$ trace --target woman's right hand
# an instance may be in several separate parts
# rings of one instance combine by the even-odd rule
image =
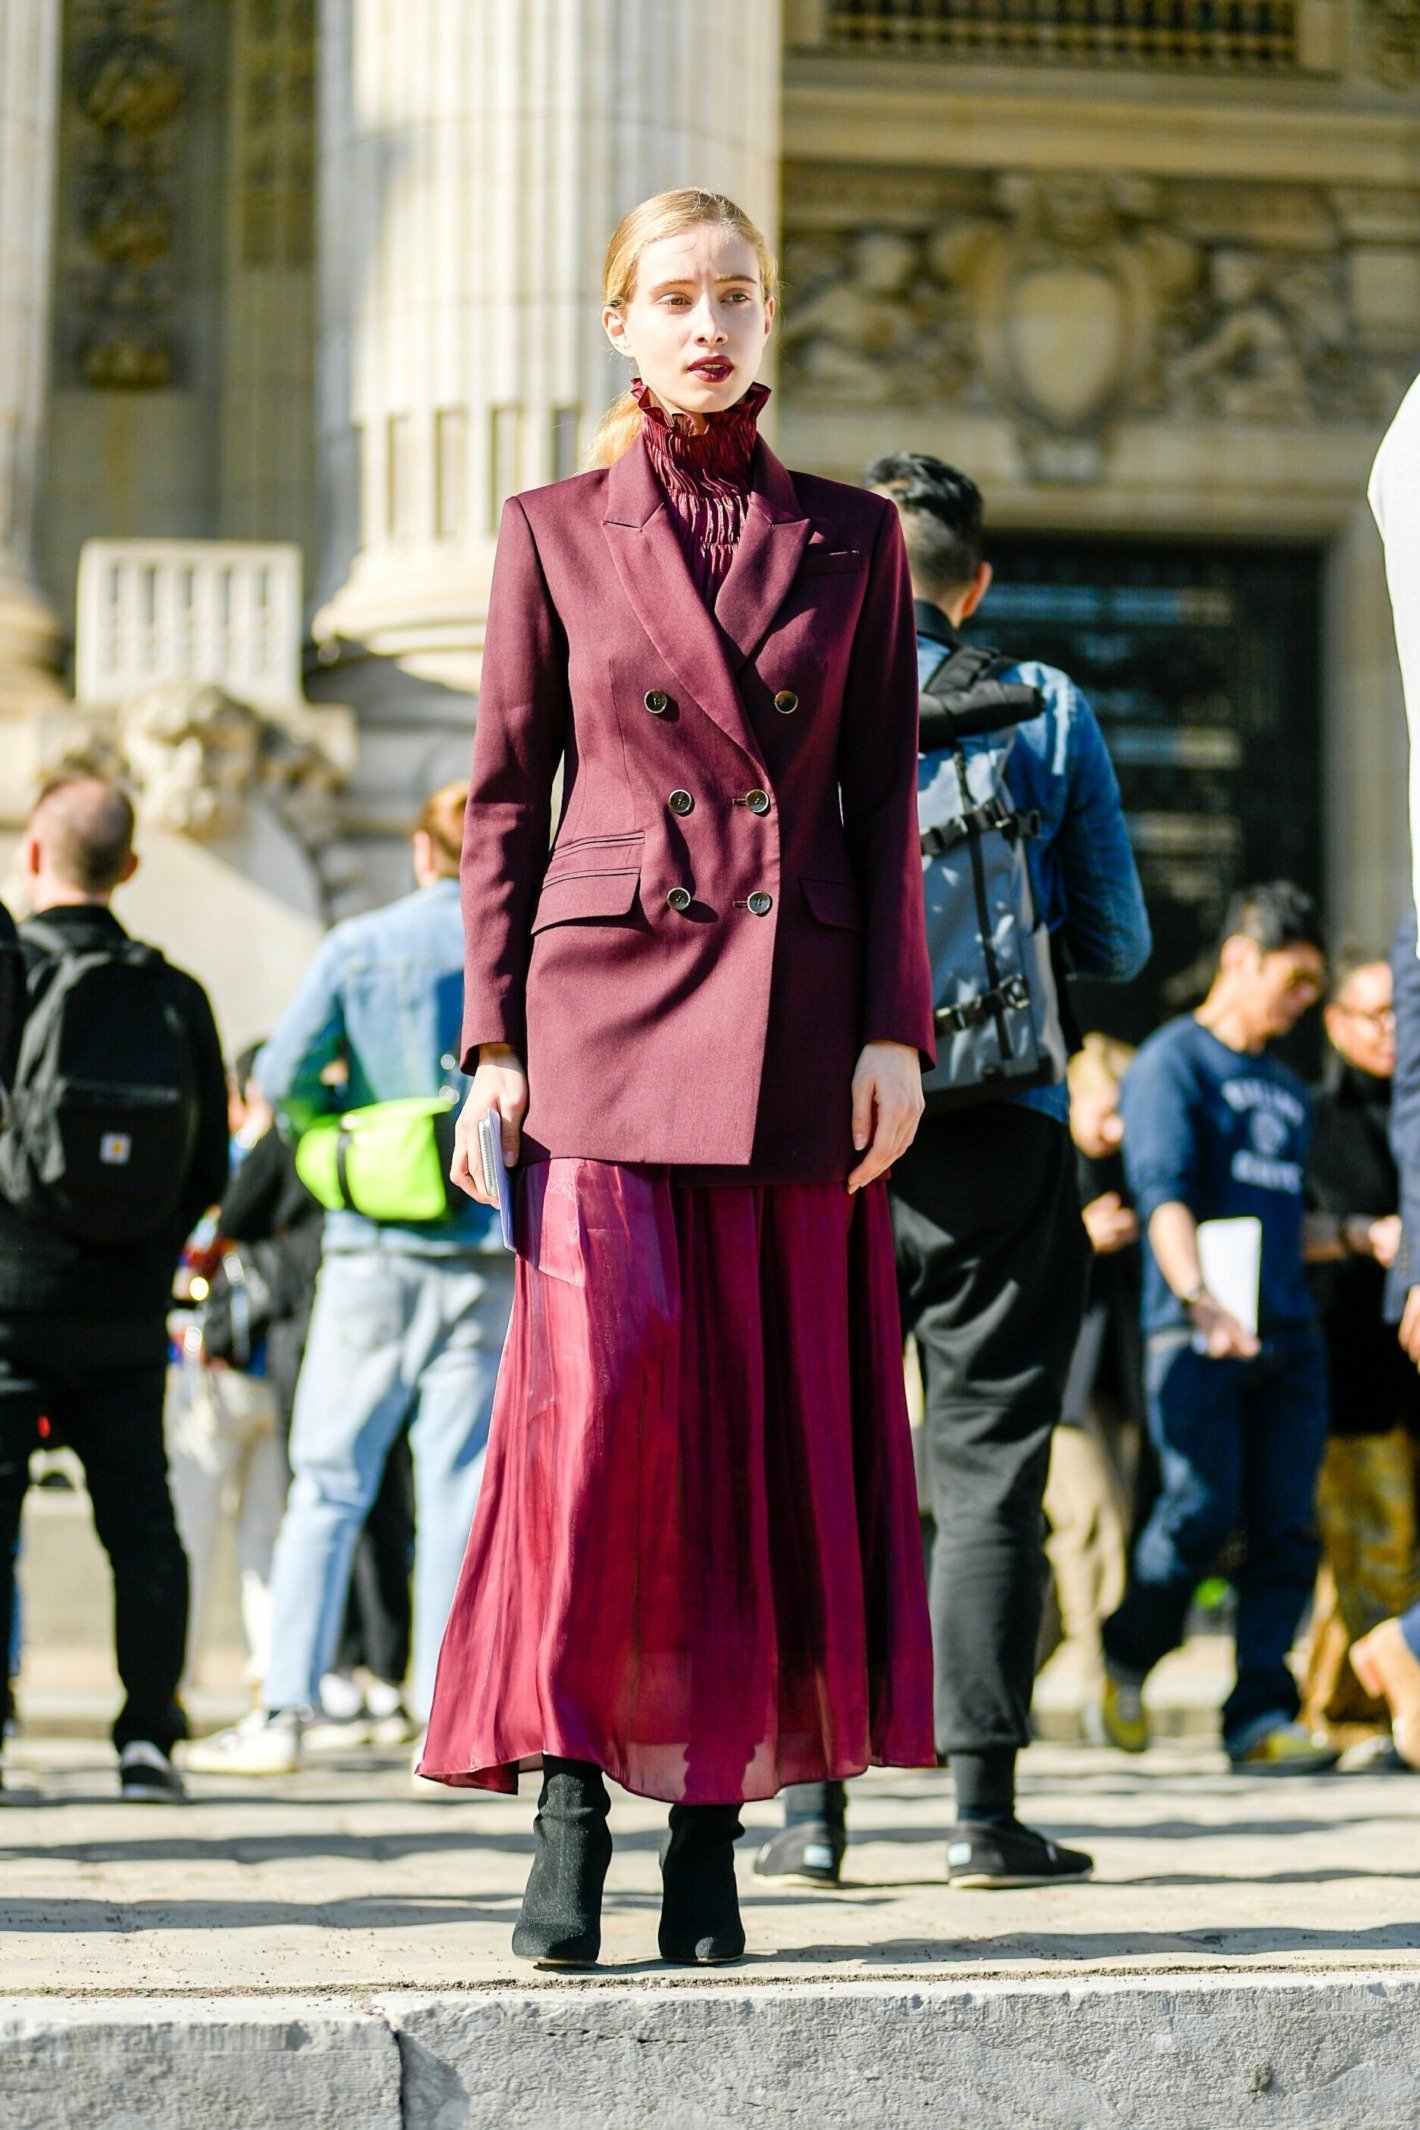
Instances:
[[[510,1045],[487,1044],[480,1047],[479,1061],[456,1125],[455,1148],[451,1169],[451,1181],[477,1202],[495,1207],[499,1199],[485,1191],[478,1145],[478,1127],[484,1116],[495,1110],[500,1116],[503,1158],[509,1170],[516,1165],[520,1153],[521,1125],[529,1103],[526,1069]]]

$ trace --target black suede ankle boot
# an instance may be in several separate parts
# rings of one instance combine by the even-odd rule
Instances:
[[[543,1781],[535,1824],[536,1850],[512,1944],[514,1956],[544,1965],[578,1967],[595,1965],[600,1951],[602,1890],[613,1847],[607,1823],[609,1801],[601,1769],[590,1763],[545,1756]]]
[[[735,1872],[734,1843],[742,1831],[738,1806],[672,1806],[668,1835],[662,1847],[663,1904],[659,1932],[661,1958],[682,1965],[717,1964],[737,1960],[744,1954],[745,1938],[739,1911]]]

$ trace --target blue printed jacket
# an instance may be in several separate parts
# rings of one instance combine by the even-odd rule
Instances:
[[[1052,935],[1063,934],[1070,967],[1080,976],[1110,982],[1128,982],[1144,968],[1152,948],[1151,931],[1115,772],[1096,718],[1076,684],[1059,669],[1032,662],[1012,667],[1005,677],[1039,689],[1045,706],[1039,716],[1019,724],[1005,775],[1016,808],[1040,814],[1040,832],[1027,844],[1027,858],[1038,914]],[[928,601],[915,602],[920,685],[925,687],[945,655],[962,640],[941,610]],[[1068,1092],[1061,1086],[1020,1092],[1007,1098],[1067,1120]],[[991,743],[984,737],[966,742],[967,752]]]
[[[469,1083],[457,1068],[463,997],[464,940],[457,881],[439,881],[383,908],[333,926],[255,1067],[256,1077],[266,1096],[300,1127],[314,1116],[453,1087],[461,1101]],[[501,1247],[495,1212],[472,1202],[440,1224],[378,1224],[341,1210],[326,1216],[326,1251],[371,1249],[382,1236],[417,1254],[445,1255]],[[346,1065],[349,1083],[335,1091],[321,1077],[338,1060]]]

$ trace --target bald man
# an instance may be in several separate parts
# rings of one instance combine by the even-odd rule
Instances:
[[[32,916],[19,929],[27,976],[28,1030],[15,1084],[22,1100],[43,1101],[32,1057],[41,1008],[59,978],[82,955],[103,972],[109,1098],[144,1097],[153,1060],[164,1048],[181,1059],[182,1151],[131,1177],[133,1231],[96,1244],[76,1232],[62,1205],[27,1187],[30,1176],[12,1133],[0,1147],[0,1649],[9,1648],[15,1540],[41,1415],[84,1464],[96,1527],[113,1569],[117,1664],[127,1697],[114,1728],[123,1796],[136,1800],[182,1796],[170,1751],[185,1727],[176,1696],[187,1630],[188,1580],[169,1495],[162,1426],[172,1276],[187,1234],[224,1190],[228,1167],[226,1088],[220,1044],[207,997],[196,980],[133,943],[109,907],[115,890],[136,870],[133,808],[120,789],[96,777],[60,780],[43,793],[25,830],[21,862]],[[97,1158],[120,1171],[131,1150],[123,1132],[109,1131]],[[83,1137],[71,1119],[65,1147]],[[141,1137],[135,1126],[133,1159],[141,1158]]]

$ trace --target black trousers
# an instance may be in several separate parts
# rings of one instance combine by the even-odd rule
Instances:
[[[1029,1713],[1045,1583],[1043,1504],[1051,1440],[1084,1307],[1090,1251],[1079,1208],[1073,1148],[1065,1124],[1018,1104],[994,1103],[924,1119],[915,1143],[894,1169],[890,1184],[904,1330],[916,1335],[924,1380],[927,1475],[936,1530],[929,1586],[934,1648],[936,1743],[942,1755],[1021,1746],[1029,1739]]]
[[[415,1501],[412,1457],[407,1432],[395,1437],[380,1487],[357,1542],[344,1621],[336,1661],[337,1669],[349,1671],[362,1664],[380,1681],[402,1687],[409,1668],[412,1627],[411,1577],[415,1542]]]
[[[32,1451],[40,1445],[39,1420],[48,1418],[52,1442],[72,1447],[84,1467],[96,1530],[111,1562],[114,1589],[116,1662],[127,1699],[112,1730],[115,1746],[146,1739],[167,1753],[186,1728],[176,1694],[183,1666],[188,1610],[188,1572],[170,1497],[162,1426],[166,1370],[164,1360],[105,1367],[67,1367],[0,1352],[0,1651],[9,1649],[14,1597],[14,1556]]]

